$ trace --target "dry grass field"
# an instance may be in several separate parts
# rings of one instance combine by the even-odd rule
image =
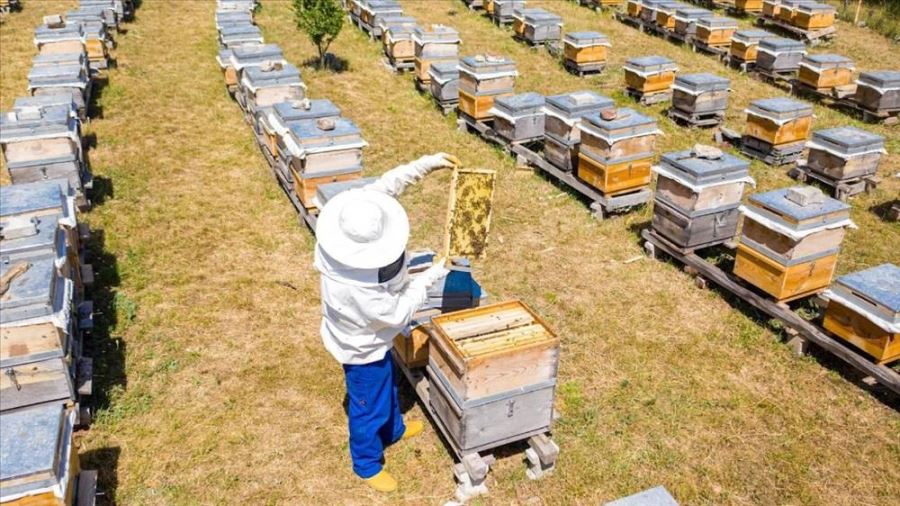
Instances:
[[[94,104],[99,115],[85,129],[97,140],[89,155],[102,197],[85,219],[99,232],[95,245],[98,276],[97,390],[101,390],[95,424],[78,439],[84,468],[100,468],[106,504],[439,504],[452,496],[451,456],[433,430],[387,451],[387,468],[401,480],[398,493],[378,496],[352,476],[347,448],[341,369],[320,344],[318,278],[311,264],[314,241],[271,176],[236,103],[227,96],[216,61],[215,1],[146,0],[119,40],[118,63]],[[466,165],[499,169],[493,232],[486,259],[477,266],[478,278],[495,300],[520,297],[544,316],[563,339],[555,437],[562,449],[556,474],[540,482],[527,481],[519,455],[499,459],[489,479],[490,494],[476,504],[595,504],[662,483],[684,504],[892,504],[900,494],[900,399],[864,385],[854,373],[822,353],[796,360],[764,320],[717,292],[698,289],[676,265],[643,258],[638,233],[650,220],[649,208],[598,223],[583,203],[540,176],[515,170],[513,160],[470,134],[462,133],[413,87],[410,75],[392,75],[382,66],[380,47],[348,24],[331,51],[348,62],[342,73],[302,69],[311,96],[331,98],[360,126],[368,143],[366,170],[371,176],[428,152],[456,153]],[[605,31],[613,41],[611,68],[601,76],[580,80],[564,72],[545,52],[528,49],[456,0],[404,0],[405,10],[422,22],[443,22],[461,30],[463,54],[487,51],[509,55],[519,63],[518,90],[556,93],[590,87],[624,104],[622,62],[629,57],[654,53],[676,58],[683,72],[713,71],[731,77],[733,92],[727,124],[739,129],[749,100],[786,93],[724,68],[714,60],[628,28],[611,18],[563,1],[528,1],[562,14],[567,28]],[[884,183],[875,193],[853,199],[853,217],[860,229],[849,234],[838,265],[841,273],[900,259],[900,226],[882,221],[879,206],[900,192],[900,127],[863,126],[888,137],[889,154],[880,165]],[[33,47],[31,35],[41,16],[71,8],[75,1],[26,0],[24,11],[10,15],[0,27],[0,110],[24,92]],[[414,227],[413,247],[439,247],[449,174],[435,174],[402,197]],[[900,50],[879,35],[841,23],[832,50],[855,58],[858,69],[900,68]],[[303,63],[316,52],[294,25],[289,1],[264,0],[257,18],[268,42],[280,44],[291,62]],[[659,106],[647,109],[660,118],[662,151],[683,149],[711,134],[674,127]],[[784,171],[753,163],[760,191],[791,184]],[[815,128],[862,123],[817,105]],[[420,407],[412,404],[408,415],[423,417]]]

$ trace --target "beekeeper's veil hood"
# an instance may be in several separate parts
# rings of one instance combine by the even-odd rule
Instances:
[[[405,251],[409,236],[409,222],[406,212],[396,199],[381,192],[359,189],[352,189],[340,193],[328,201],[319,214],[316,226],[316,237],[319,245],[328,256],[349,267],[356,269],[377,269],[395,262]]]

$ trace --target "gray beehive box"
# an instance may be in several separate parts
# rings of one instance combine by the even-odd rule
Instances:
[[[280,63],[285,66],[288,62],[284,58],[282,50],[278,45],[272,44],[266,44],[262,45],[247,45],[235,47],[230,50],[230,66],[234,68],[238,73],[239,79],[242,74],[243,70],[248,67],[263,65],[269,63]]]
[[[512,92],[517,74],[515,62],[507,57],[499,56],[476,55],[463,58],[459,62],[460,82],[460,88],[471,95],[493,95]]]
[[[615,104],[613,100],[607,97],[588,90],[584,90],[546,97],[545,117],[545,135],[560,143],[567,145],[577,144],[580,140],[580,130],[576,127],[582,118],[591,113],[597,113],[615,108]]]
[[[721,157],[712,159],[697,157],[693,150],[682,150],[684,151],[672,152],[663,154],[660,160],[663,167],[675,172],[683,179],[698,187],[717,184],[744,179],[749,175],[749,163],[745,160],[726,153],[721,153]]]
[[[72,469],[73,436],[75,412],[61,403],[49,403],[0,414],[0,488],[2,497],[35,496],[48,489],[58,490],[62,497],[71,496],[77,469]]]
[[[763,39],[774,36],[772,33],[764,30],[754,29],[747,30],[737,30],[732,36],[732,41],[738,41],[746,45],[758,44]]]
[[[854,97],[857,102],[867,109],[875,111],[900,109],[900,71],[874,71],[862,72],[857,81],[857,91]]]
[[[526,0],[494,0],[494,11],[493,16],[495,20],[506,23],[511,22],[515,11],[524,8],[526,4]]]
[[[76,41],[83,44],[84,32],[80,23],[73,22],[57,27],[52,27],[45,25],[40,25],[35,29],[34,40],[35,45],[40,49],[44,45],[50,43],[59,43],[69,41]]]
[[[697,23],[699,19],[713,17],[714,13],[708,10],[700,8],[685,6],[685,7],[676,9],[674,16],[676,22],[675,27],[675,32],[683,36],[695,36]]]
[[[783,188],[767,192],[754,194],[750,196],[749,202],[754,208],[756,212],[782,226],[795,231],[809,230],[838,223],[849,219],[850,206],[838,200],[825,196],[821,202],[801,205],[789,198],[792,190],[805,187],[795,187],[793,188]]]
[[[495,122],[495,129],[499,135],[511,142],[523,142],[542,138],[544,134],[545,116],[543,109],[546,99],[538,93],[527,93],[496,98],[491,112],[494,116]]]
[[[18,218],[0,219],[0,257],[5,262],[13,263],[20,259],[47,256],[63,263],[67,262],[67,251],[66,234],[59,222],[60,217],[55,215],[48,216],[36,216],[28,218]]]
[[[870,132],[852,127],[840,127],[831,129],[815,131],[807,145],[809,152],[807,164],[809,169],[835,180],[846,180],[875,174],[884,151],[885,141],[884,137]]]
[[[565,34],[564,39],[565,43],[574,47],[579,48],[598,46],[611,46],[609,39],[605,34],[599,32],[587,31],[583,31],[581,32],[570,32]]]
[[[293,121],[298,121],[323,118],[331,118],[335,119],[340,116],[341,111],[332,101],[325,99],[318,99],[306,101],[290,101],[279,103],[274,105],[274,113],[281,121],[285,123]]]
[[[677,71],[677,64],[672,60],[662,56],[652,55],[650,56],[638,57],[627,60],[624,66],[625,70],[637,73],[643,76],[653,75],[664,72]]]
[[[738,23],[734,18],[719,16],[710,16],[708,17],[702,17],[696,20],[697,27],[698,26],[704,27],[710,30],[737,29],[738,27]]]
[[[806,66],[818,72],[824,70],[838,68],[853,68],[854,65],[851,59],[841,55],[833,54],[811,54],[803,57],[799,66]]]
[[[806,46],[800,41],[779,37],[770,37],[761,40],[758,47],[757,66],[758,67],[771,72],[789,72],[796,71],[805,54]]]
[[[233,48],[240,45],[253,44],[264,44],[264,39],[262,33],[259,27],[249,23],[243,24],[230,24],[223,27],[219,32],[219,41],[221,46],[225,48]]]
[[[17,97],[13,105],[13,111],[18,113],[36,109],[43,113],[48,110],[64,110],[69,115],[73,117],[78,117],[77,107],[70,93],[62,92],[58,93],[46,94],[34,96]]]
[[[416,57],[428,59],[443,59],[452,58],[458,56],[458,48],[460,42],[459,32],[451,27],[438,24],[425,26],[417,26],[413,31],[412,38],[415,44]]]
[[[74,191],[66,180],[58,179],[58,180],[12,185],[0,186],[0,219],[8,219],[14,217],[28,217],[36,215],[55,215],[61,217],[61,222],[72,229],[75,225]]]
[[[66,15],[67,21],[90,21],[101,20],[107,29],[118,29],[118,18],[114,9],[97,5],[81,4],[77,10],[73,11],[69,11]]]
[[[217,31],[221,31],[225,26],[232,25],[238,25],[253,24],[254,22],[252,14],[248,12],[243,11],[217,10],[215,14],[215,20]]]
[[[641,0],[641,10],[639,15],[642,20],[647,23],[655,23],[656,19],[656,13],[657,9],[661,4],[668,3],[669,0]]]
[[[459,73],[458,62],[439,62],[431,65],[429,69],[429,75],[431,79],[430,84],[432,95],[438,102],[443,103],[456,102],[459,98]]]
[[[681,74],[676,77],[673,86],[673,107],[690,114],[700,114],[723,113],[727,108],[730,80],[714,74],[704,73],[697,74]]]
[[[561,17],[543,9],[525,9],[522,14],[522,20],[524,27],[522,36],[531,43],[535,44],[561,39],[563,22]]]
[[[79,122],[68,109],[56,107],[43,109],[33,108],[4,114],[0,119],[0,140],[10,178],[14,184],[26,183],[51,179],[65,178],[76,188],[81,189],[81,178],[84,168],[82,155]]]
[[[322,184],[318,185],[316,192],[317,206],[320,210],[330,200],[335,196],[340,193],[347,190],[361,188],[374,183],[379,179],[376,177],[368,177],[354,180]]]

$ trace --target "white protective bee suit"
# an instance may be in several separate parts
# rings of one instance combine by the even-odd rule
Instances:
[[[405,252],[409,234],[409,224],[405,211],[396,199],[407,186],[419,180],[435,169],[453,167],[457,162],[451,155],[437,154],[427,156],[388,171],[375,182],[363,188],[344,191],[333,198],[323,207],[317,222],[317,240],[314,265],[321,274],[320,286],[323,316],[320,331],[326,349],[342,364],[364,364],[381,360],[392,347],[394,337],[399,334],[425,302],[427,288],[448,274],[443,261],[436,264],[410,281],[407,273]],[[392,265],[391,277],[384,280],[385,268]]]

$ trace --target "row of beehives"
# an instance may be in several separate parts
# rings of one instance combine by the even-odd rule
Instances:
[[[0,13],[7,13],[15,11],[21,10],[22,5],[20,0],[0,0]]]
[[[544,159],[562,170],[575,172],[578,178],[606,195],[615,196],[649,188],[657,131],[656,121],[629,108],[616,108],[612,100],[587,90],[546,98],[536,93],[512,94],[515,76],[514,62],[499,57],[477,56],[460,60],[458,88],[470,91],[459,95],[459,114],[487,124],[509,143],[543,142]],[[817,293],[829,286],[844,229],[849,223],[849,207],[816,191],[811,207],[787,202],[798,191],[784,189],[752,197],[745,223],[764,223],[756,227],[745,224],[734,273],[782,301]],[[700,155],[688,151],[663,155],[654,208],[654,229],[682,249],[693,249],[731,241],[737,232],[740,202],[745,184],[749,182],[748,162],[712,149]],[[807,104],[783,98],[756,100],[748,109],[744,139],[746,152],[755,156],[808,152],[808,167],[821,175],[841,181],[875,174],[884,149],[883,137],[850,127],[816,131],[808,141],[812,123],[812,108]],[[727,103],[728,80],[711,74],[676,75],[675,63],[660,56],[632,59],[626,66],[626,82],[642,94],[674,90],[673,108],[688,114],[722,113]],[[781,217],[754,221],[753,201],[774,201],[786,208]],[[783,223],[795,223],[806,220],[792,229]]]
[[[218,61],[223,71],[227,87],[240,105],[280,183],[298,206],[312,214],[319,206],[316,196],[319,185],[326,183],[355,181],[361,178],[363,148],[367,145],[355,123],[341,115],[341,111],[328,99],[309,100],[298,68],[284,58],[282,50],[276,44],[265,44],[259,28],[255,24],[250,10],[220,10],[215,13],[220,45]]]
[[[832,31],[835,22],[836,8],[826,3],[820,3],[813,0],[736,0],[735,9],[738,13],[759,14],[765,18],[793,28],[798,34],[820,32],[824,30]],[[677,22],[684,23],[699,19],[698,15],[717,20],[704,26],[714,26],[718,23],[735,23],[728,17],[717,17],[705,9],[696,8],[671,0],[628,0],[624,13],[633,18],[640,17],[644,22],[653,23],[658,15],[675,18]]]
[[[396,356],[408,368],[426,367],[434,386],[429,401],[448,436],[462,450],[493,446],[547,431],[551,423],[558,341],[553,334],[520,303],[485,306],[473,311],[465,309],[484,305],[486,298],[465,261],[453,265],[447,279],[429,289],[427,304],[406,331],[395,339]],[[222,48],[219,58],[230,86],[253,128],[259,143],[280,182],[299,203],[303,212],[313,213],[338,192],[371,182],[371,178],[361,179],[363,141],[355,124],[340,116],[340,110],[328,100],[308,100],[298,70],[286,62],[277,46],[265,45],[260,37],[238,41],[230,37],[239,30],[251,34],[252,13],[217,11],[216,18]],[[491,354],[501,356],[537,359],[541,366],[515,373],[504,383],[467,390],[466,385],[482,382],[485,374],[480,366],[468,366],[469,361]],[[434,252],[410,254],[408,269],[413,277],[433,262]],[[432,317],[446,312],[448,320],[467,323],[457,328],[452,323],[431,325]],[[440,341],[442,354],[428,354],[431,337]],[[496,317],[509,316],[498,332]],[[501,408],[507,425],[496,426]],[[546,353],[535,355],[535,344],[543,346]],[[507,414],[510,401],[520,402]],[[459,368],[447,368],[450,360]]]
[[[84,339],[92,326],[92,305],[85,298],[85,288],[94,280],[84,247],[88,230],[77,223],[76,208],[88,206],[86,191],[90,186],[90,175],[83,149],[82,122],[86,119],[92,86],[100,71],[108,66],[113,33],[132,11],[132,2],[120,0],[80,0],[79,8],[60,16],[47,16],[35,32],[34,42],[39,52],[28,75],[29,96],[16,99],[11,110],[0,116],[0,145],[12,185],[0,187],[0,277],[0,368],[0,440],[3,458],[0,464],[0,501],[4,504],[93,504],[95,472],[79,472],[78,455],[72,441],[74,428],[89,424],[89,412],[83,398],[91,394],[92,361],[84,352]]]

